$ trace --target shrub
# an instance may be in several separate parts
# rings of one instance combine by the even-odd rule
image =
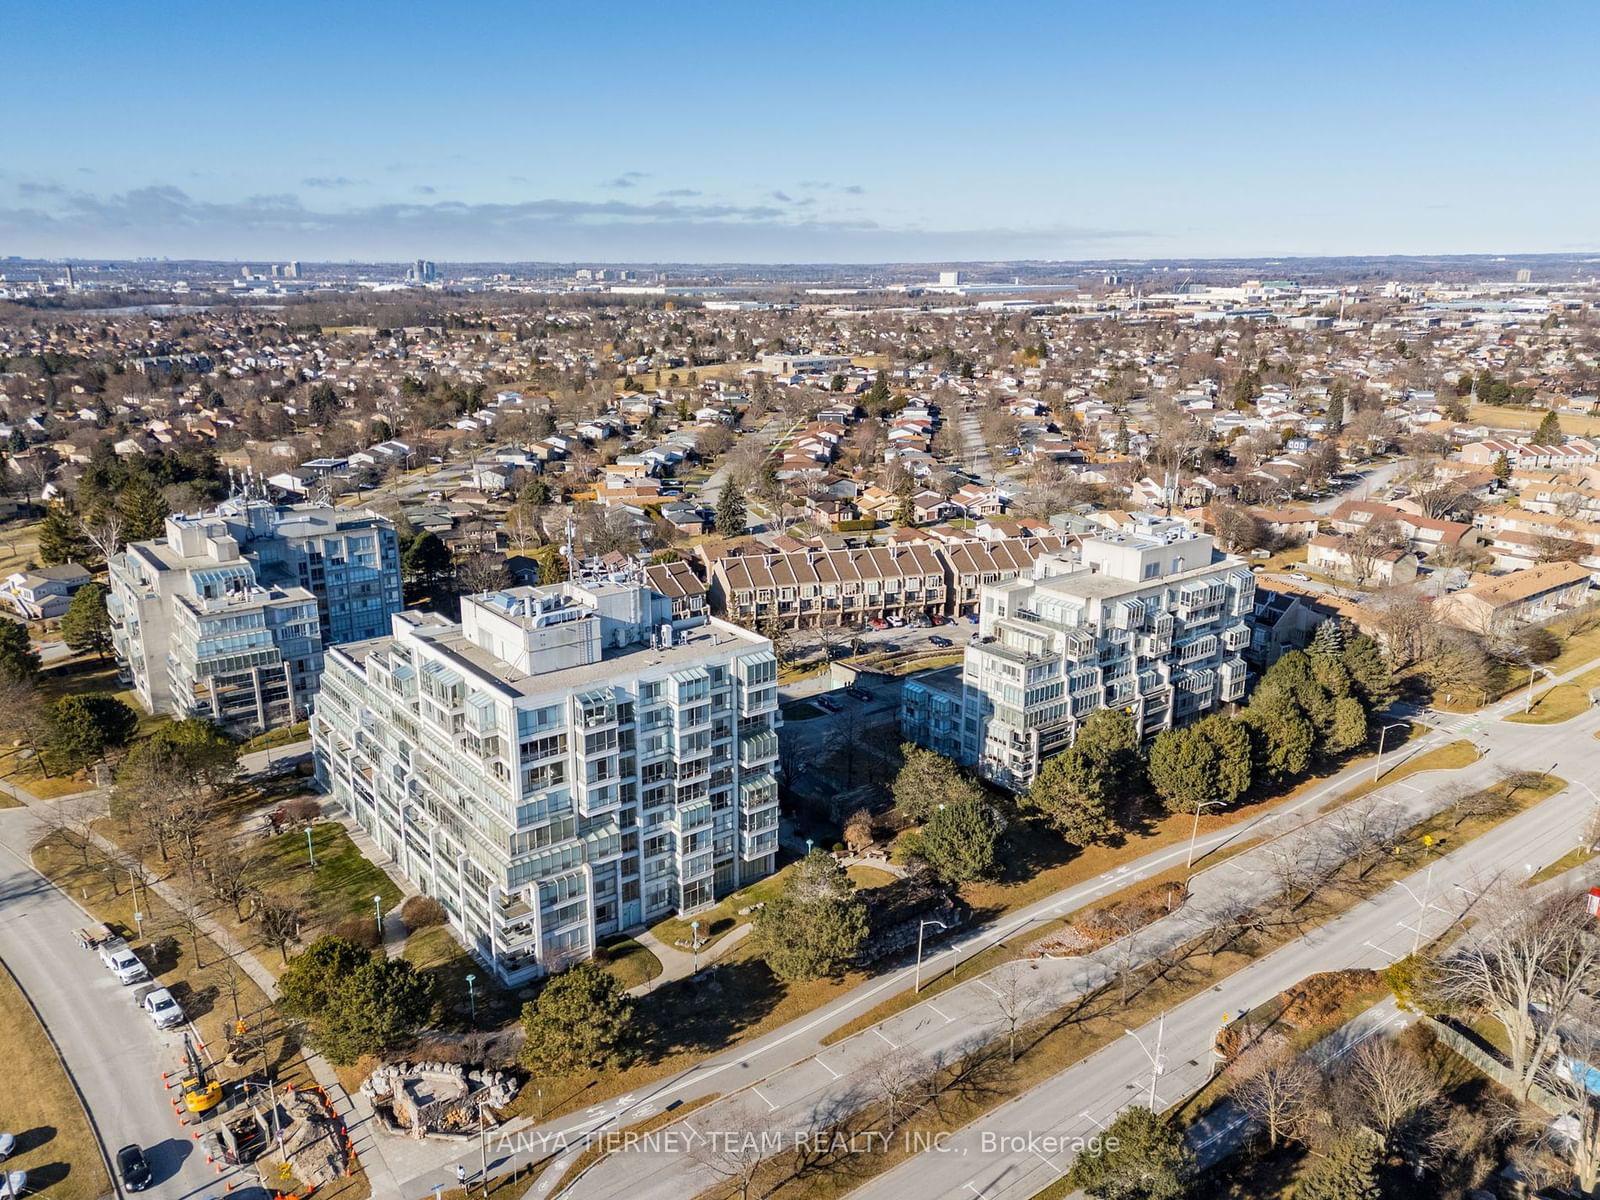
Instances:
[[[288,819],[295,823],[308,823],[316,821],[321,815],[321,801],[313,796],[300,796],[287,801],[282,807]]]
[[[439,902],[429,896],[417,895],[409,898],[402,904],[399,914],[401,921],[409,933],[425,928],[446,924],[448,914]]]
[[[374,917],[357,915],[344,918],[335,925],[332,932],[335,936],[346,939],[365,949],[376,949],[381,943]]]

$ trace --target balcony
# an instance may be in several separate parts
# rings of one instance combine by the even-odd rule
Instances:
[[[748,769],[755,768],[775,761],[779,754],[779,743],[777,735],[769,729],[758,733],[741,736],[739,740],[739,760],[741,767]]]
[[[778,706],[777,688],[775,683],[753,688],[741,688],[739,694],[739,715],[745,717],[759,715],[776,711]]]
[[[740,857],[747,861],[759,859],[775,852],[778,847],[778,833],[776,829],[761,831],[740,831]]]

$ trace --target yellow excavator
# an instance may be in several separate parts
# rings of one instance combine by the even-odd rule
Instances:
[[[210,1078],[189,1034],[184,1034],[184,1052],[189,1074],[181,1081],[184,1103],[189,1112],[197,1114],[208,1112],[220,1103],[223,1093],[221,1081]]]

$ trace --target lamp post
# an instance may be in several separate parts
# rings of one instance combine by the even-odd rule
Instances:
[[[469,992],[469,1003],[470,1023],[474,1029],[476,1024],[475,999],[475,989],[474,982],[476,977],[474,973],[466,973],[465,979]]]
[[[700,923],[696,918],[691,923],[691,947],[693,955],[693,962],[692,975],[698,975],[698,950],[701,943],[698,934]]]
[[[1408,727],[1406,722],[1396,722],[1384,726],[1380,732],[1380,741],[1374,767],[1373,781],[1376,782],[1379,777],[1384,745],[1387,733],[1391,729]]]
[[[314,871],[316,864],[314,855],[313,836],[312,826],[308,823],[305,828],[308,856],[310,868]]]
[[[924,931],[927,926],[932,925],[939,927],[942,931],[948,929],[947,924],[935,919],[923,919],[919,923],[916,964],[914,994],[920,992],[920,969],[922,960]]]
[[[1159,1018],[1155,1049],[1153,1053],[1132,1030],[1125,1030],[1128,1036],[1132,1038],[1151,1062],[1152,1072],[1149,1094],[1149,1109],[1155,1112],[1157,1099],[1156,1088],[1158,1079],[1164,1072],[1166,1061],[1162,1052],[1165,1016],[1164,1011]]]
[[[1524,713],[1531,711],[1536,672],[1540,669],[1534,664],[1529,663],[1530,676],[1525,701]]]
[[[1194,861],[1198,830],[1198,823],[1203,810],[1210,806],[1220,806],[1223,802],[1219,800],[1204,800],[1196,803],[1190,843],[1186,864],[1186,870],[1191,869]]]
[[[486,1200],[489,1195],[487,1164],[486,1127],[484,1119],[484,1102],[479,1100],[477,1107],[480,1141],[480,1152],[481,1162],[480,1185]]]
[[[374,895],[372,899],[374,904],[376,929],[380,945],[383,939],[383,920],[380,895]]]

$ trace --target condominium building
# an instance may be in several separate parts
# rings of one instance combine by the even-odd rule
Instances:
[[[1217,552],[1212,538],[1179,521],[1140,516],[1131,529],[1085,538],[1077,552],[1043,556],[1018,578],[982,588],[977,639],[966,649],[961,669],[907,681],[902,694],[901,724],[906,737],[977,769],[986,779],[1018,791],[1028,786],[1043,759],[1070,746],[1081,721],[1098,708],[1127,709],[1146,738],[1243,696],[1247,670],[1240,655],[1249,643],[1255,579],[1241,560]]]
[[[644,583],[611,579],[496,591],[463,599],[459,625],[430,614],[399,613],[390,636],[330,649],[311,724],[318,780],[421,890],[439,899],[466,945],[507,984],[519,984],[585,956],[607,935],[698,909],[773,870],[778,843],[776,658],[767,639],[717,619],[674,611],[675,598]]]
[[[131,543],[109,562],[112,641],[122,669],[148,711],[204,717],[241,732],[270,729],[307,716],[327,645],[380,635],[402,605],[397,543],[392,523],[369,512],[308,505],[286,507],[244,498],[229,500],[209,514],[169,516],[162,539]]]

